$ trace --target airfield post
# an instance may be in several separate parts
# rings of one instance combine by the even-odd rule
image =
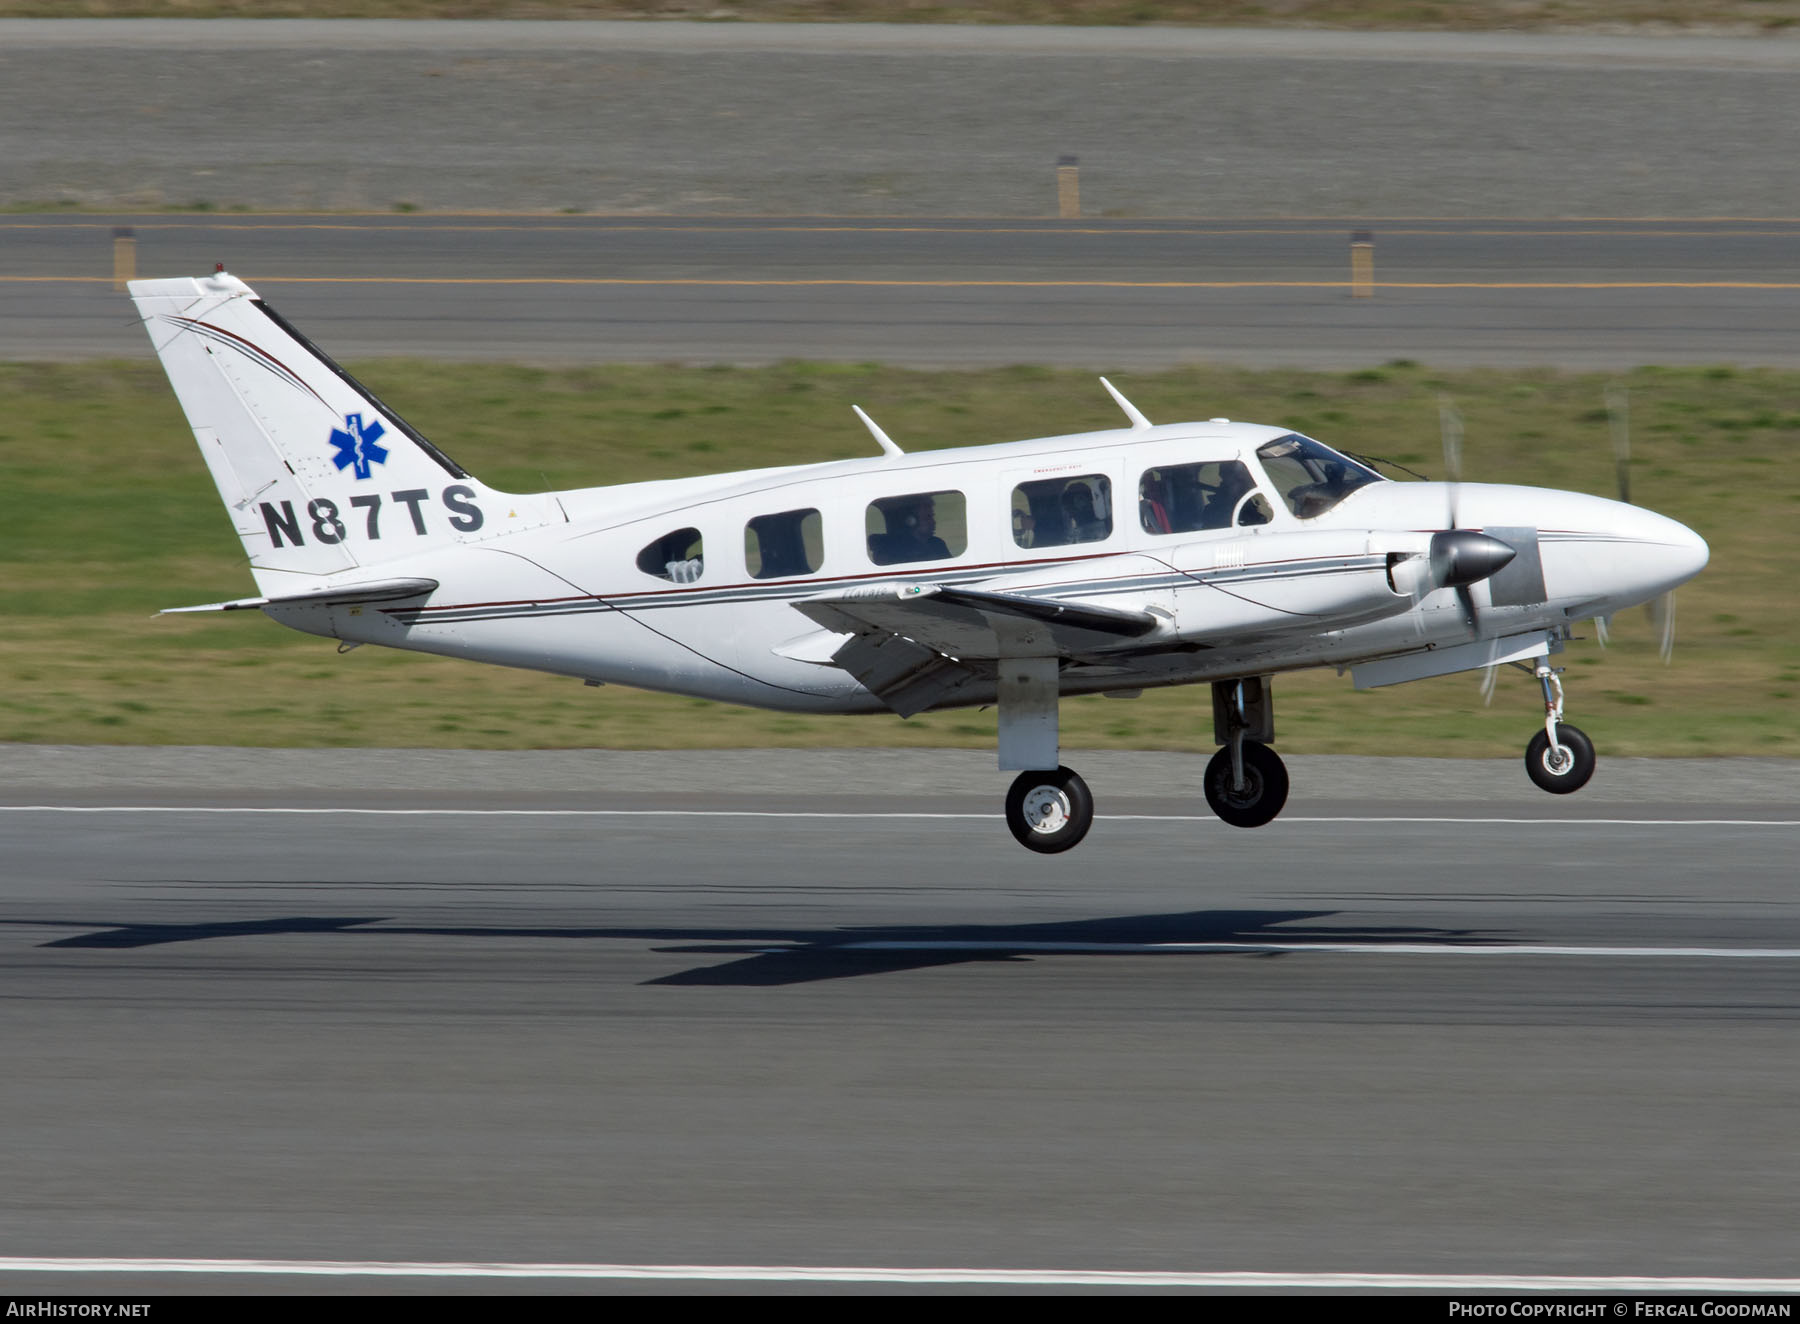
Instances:
[[[125,292],[127,284],[135,275],[135,239],[133,227],[120,226],[113,229],[113,284],[116,292]]]
[[[1373,239],[1371,230],[1354,230],[1351,235],[1350,245],[1351,267],[1351,291],[1353,298],[1371,298],[1374,292],[1373,259]]]
[[[1057,165],[1057,187],[1060,218],[1065,219],[1079,218],[1081,214],[1078,169],[1078,156],[1064,155],[1059,157]]]

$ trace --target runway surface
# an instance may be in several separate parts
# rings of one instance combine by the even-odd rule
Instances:
[[[1512,763],[1295,759],[1295,800],[1270,829],[1242,833],[1196,813],[1192,756],[1081,755],[1103,817],[1083,848],[1048,860],[1016,848],[993,811],[1003,779],[973,754],[477,755],[347,751],[9,751],[0,763],[0,1123],[9,1171],[0,1189],[0,1234],[13,1256],[126,1256],[1267,1273],[1777,1275],[1791,1271],[1799,1158],[1790,1142],[1800,970],[1792,764],[1604,762],[1590,798],[1538,796]],[[293,1289],[296,1279],[0,1273],[7,1291]],[[307,1290],[444,1290],[429,1279],[306,1279]],[[483,1284],[485,1288],[557,1291],[553,1278]]]
[[[1023,362],[1147,368],[1192,361],[1349,368],[1406,358],[1434,363],[1620,369],[1647,362],[1800,365],[1800,221],[1508,221],[1502,220],[1056,221],[350,216],[188,217],[0,216],[0,359],[140,356],[147,348],[113,279],[115,229],[130,228],[134,270],[146,276],[204,273],[223,261],[337,357],[393,355],[567,361],[765,362],[795,357],[942,366]],[[1352,295],[1349,241],[1360,231],[1375,245],[1373,298]]]

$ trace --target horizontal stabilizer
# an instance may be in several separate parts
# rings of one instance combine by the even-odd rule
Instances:
[[[406,599],[431,593],[440,586],[437,580],[426,578],[403,578],[340,585],[304,593],[268,598],[252,598],[192,606],[164,609],[158,614],[176,614],[259,609],[273,607],[346,605]]]

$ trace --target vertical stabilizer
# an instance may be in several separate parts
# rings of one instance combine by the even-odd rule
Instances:
[[[470,476],[260,300],[247,284],[223,272],[212,277],[130,282],[130,292],[248,555],[259,589],[272,596],[302,591],[316,578],[399,559],[438,545],[478,540],[547,522],[552,500],[495,493]]]

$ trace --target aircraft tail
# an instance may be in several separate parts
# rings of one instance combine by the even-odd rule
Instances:
[[[258,586],[265,594],[292,594],[321,577],[397,559],[443,544],[472,541],[546,522],[554,500],[499,494],[479,483],[280,317],[243,282],[222,271],[211,277],[130,282],[130,292],[250,560]]]

